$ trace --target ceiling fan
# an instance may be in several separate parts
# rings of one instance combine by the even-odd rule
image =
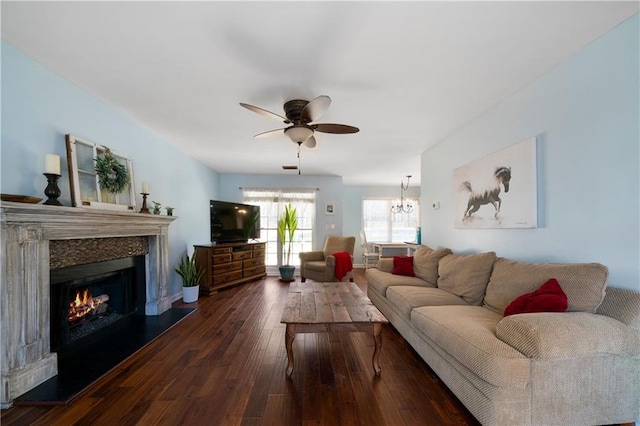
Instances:
[[[325,95],[321,95],[310,101],[295,99],[286,102],[283,107],[286,117],[280,115],[259,107],[244,103],[240,103],[241,106],[264,116],[282,121],[286,124],[292,125],[284,128],[267,131],[254,136],[257,138],[267,137],[283,133],[299,146],[303,144],[307,147],[312,148],[316,147],[316,140],[314,136],[315,131],[326,133],[343,134],[356,133],[360,130],[356,127],[342,124],[324,123],[313,123],[325,113],[331,103],[330,97]]]

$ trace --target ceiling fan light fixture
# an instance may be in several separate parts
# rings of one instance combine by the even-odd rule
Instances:
[[[284,133],[290,138],[292,142],[296,143],[300,142],[304,142],[308,139],[314,134],[313,129],[308,126],[304,125],[296,125],[285,129]]]

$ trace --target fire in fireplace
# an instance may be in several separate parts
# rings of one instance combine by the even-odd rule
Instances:
[[[132,315],[144,315],[145,293],[145,275],[144,256],[137,256],[82,265],[76,265],[51,271],[51,350],[57,352],[59,357],[69,355],[79,349],[83,349],[95,341],[106,338],[111,338],[114,332],[120,327],[126,326],[126,321],[121,321]]]
[[[83,291],[77,290],[74,298],[70,303],[67,320],[70,324],[74,324],[80,322],[88,320],[89,321],[106,314],[108,307],[109,294],[103,294],[94,298],[91,294],[89,288],[85,288]]]

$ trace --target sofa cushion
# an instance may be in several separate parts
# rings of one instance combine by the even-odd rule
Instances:
[[[420,246],[414,253],[414,263],[413,265],[415,276],[422,279],[434,287],[437,287],[438,273],[438,264],[440,259],[447,255],[452,254],[451,250],[447,248],[443,248],[434,250],[426,246]]]
[[[534,292],[525,294],[518,297],[508,305],[504,312],[505,317],[515,314],[545,312],[565,312],[567,309],[567,298],[565,294],[555,278],[552,278]]]
[[[487,252],[478,254],[466,255],[458,255],[450,254],[443,257],[439,260],[438,272],[437,287],[461,297],[471,305],[481,305],[496,256],[494,252]]]
[[[406,286],[394,286],[388,288],[386,295],[388,302],[396,307],[397,310],[403,313],[409,321],[411,310],[417,307],[426,306],[463,305],[468,305],[463,299],[446,291],[440,289],[428,287]]]
[[[606,316],[580,312],[571,313],[540,313],[525,315],[515,315],[506,317],[496,325],[496,336],[528,357],[537,359],[550,358],[576,358],[592,355],[605,355],[636,356],[640,355],[640,337],[634,333],[632,329],[624,324],[612,318]]]
[[[569,264],[535,263],[520,262],[503,258],[499,258],[495,261],[484,299],[484,305],[495,312],[503,313],[506,307],[518,296],[534,291],[551,278],[556,278],[568,298],[568,311],[594,312],[603,300],[609,270],[603,265],[597,263]]]
[[[368,289],[385,298],[389,287],[401,285],[410,286],[419,286],[424,287],[429,285],[426,282],[416,277],[403,276],[399,275],[394,275],[389,272],[385,272],[375,268],[370,268],[365,270],[365,277],[367,280]]]
[[[411,277],[415,276],[413,268],[413,257],[409,256],[393,256],[393,267],[392,274],[396,275],[411,276]]]
[[[458,361],[479,376],[483,380],[496,386],[524,389],[529,382],[530,360],[514,348],[497,338],[495,334],[496,324],[503,319],[502,315],[479,306],[463,306],[427,306],[415,308],[411,312],[411,321],[417,330],[423,334]]]

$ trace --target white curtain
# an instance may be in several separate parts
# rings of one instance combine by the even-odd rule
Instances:
[[[298,253],[302,251],[310,251],[313,246],[313,227],[315,220],[315,206],[316,190],[305,188],[243,188],[243,199],[245,203],[260,206],[260,223],[261,227],[260,240],[267,244],[267,252],[266,261],[268,266],[282,265],[282,248],[277,236],[277,223],[287,204],[291,204],[297,210],[298,222],[298,228],[294,237],[291,264],[299,265]]]

